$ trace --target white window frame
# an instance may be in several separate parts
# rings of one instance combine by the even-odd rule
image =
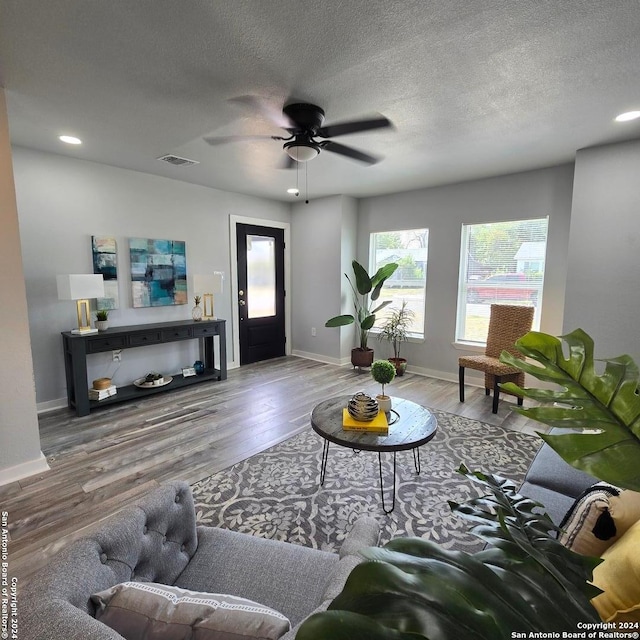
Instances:
[[[375,250],[376,244],[375,237],[378,235],[392,233],[405,233],[419,231],[425,231],[427,235],[427,245],[425,248],[427,252],[427,260],[426,264],[424,282],[422,287],[423,291],[422,314],[422,331],[418,332],[416,331],[408,332],[408,340],[412,342],[423,342],[425,337],[426,321],[426,301],[428,273],[429,233],[429,228],[423,227],[419,229],[393,229],[381,231],[370,232],[369,247],[369,273],[371,277],[377,270],[375,263]],[[375,326],[371,330],[371,335],[376,335],[380,333],[380,329]],[[389,281],[388,279],[383,288],[383,292],[387,287]],[[377,325],[381,315],[377,314]],[[389,307],[397,307],[397,304],[393,304]],[[384,314],[386,309],[379,313]]]
[[[460,251],[460,263],[458,279],[457,308],[454,345],[467,349],[483,351],[486,344],[486,337],[484,341],[470,339],[464,336],[466,330],[468,295],[468,283],[467,276],[469,257],[468,247],[469,235],[469,229],[476,226],[495,224],[514,223],[533,221],[546,220],[547,230],[545,253],[548,248],[549,216],[542,216],[534,218],[527,218],[489,222],[463,223],[461,228]],[[539,330],[543,300],[543,293],[544,273],[540,281],[537,301],[534,314],[533,330]],[[508,304],[512,301],[506,299],[497,301]]]

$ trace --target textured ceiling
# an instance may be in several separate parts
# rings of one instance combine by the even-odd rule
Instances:
[[[0,82],[6,89],[12,143],[228,190],[287,200],[286,187],[295,186],[296,171],[277,169],[283,157],[282,143],[270,140],[246,141],[211,147],[202,140],[203,135],[282,134],[266,117],[229,100],[246,94],[263,98],[278,111],[290,99],[318,104],[325,110],[327,124],[382,113],[394,122],[395,129],[341,137],[339,141],[385,158],[371,168],[325,151],[306,165],[310,197],[341,193],[358,197],[424,187],[548,166],[573,160],[577,148],[640,137],[640,120],[623,124],[612,122],[618,113],[640,107],[640,4],[637,0],[439,0],[207,0],[1,0],[0,5]],[[193,167],[173,167],[154,159],[168,152],[201,162]],[[62,132],[76,135],[84,140],[82,147],[69,147],[56,140]],[[304,165],[300,165],[300,186],[304,188]]]

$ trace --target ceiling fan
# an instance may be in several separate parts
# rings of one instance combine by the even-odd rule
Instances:
[[[393,127],[392,123],[384,116],[323,126],[325,111],[316,105],[305,103],[292,103],[284,106],[281,113],[275,110],[260,99],[253,96],[243,96],[232,101],[259,109],[275,124],[289,132],[289,137],[263,135],[241,136],[207,137],[202,138],[211,145],[244,140],[270,139],[284,141],[283,149],[288,154],[283,168],[291,168],[298,162],[306,162],[316,157],[323,149],[369,165],[377,163],[380,158],[346,145],[335,142],[330,139],[338,136],[378,129]],[[326,140],[317,140],[322,137]]]

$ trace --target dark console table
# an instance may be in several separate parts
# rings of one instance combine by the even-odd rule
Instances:
[[[80,335],[69,332],[62,332],[68,400],[68,406],[75,409],[78,416],[88,415],[92,409],[110,404],[143,397],[150,394],[168,391],[209,380],[223,380],[227,378],[226,340],[225,320],[217,320],[196,322],[192,320],[117,327],[102,332],[85,335]],[[185,377],[176,374],[168,385],[142,389],[133,385],[118,387],[116,395],[96,402],[89,399],[89,387],[86,362],[87,355],[91,354],[192,339],[198,339],[200,343],[200,357],[206,367],[201,375]],[[214,353],[214,339],[217,335],[219,342],[220,363],[216,369]]]

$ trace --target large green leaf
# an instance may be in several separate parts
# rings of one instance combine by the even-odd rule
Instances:
[[[511,638],[516,631],[528,634],[556,631],[574,631],[580,622],[598,622],[599,618],[588,600],[600,592],[588,583],[599,560],[578,555],[563,547],[549,532],[558,529],[546,515],[534,511],[539,505],[519,495],[513,483],[503,478],[468,471],[463,466],[460,471],[489,492],[462,505],[452,504],[453,511],[477,524],[471,531],[494,546],[475,554],[447,550],[432,542],[421,538],[396,538],[381,548],[368,548],[362,553],[369,561],[358,565],[351,573],[342,592],[331,604],[328,612],[316,614],[302,625],[296,640],[322,640],[342,638],[457,640],[461,638],[496,640]]]
[[[328,611],[313,615],[308,618],[296,634],[296,640],[417,640],[415,635],[394,630],[387,627],[364,615],[347,611]]]
[[[363,319],[360,324],[362,330],[368,331],[372,328],[375,322],[375,315],[369,315],[364,318]]]
[[[355,260],[352,260],[352,266],[356,281],[356,286],[357,290],[360,295],[365,295],[369,293],[373,286],[372,281],[367,272],[366,269]]]
[[[383,283],[395,272],[399,265],[396,263],[390,263],[380,267],[371,279],[372,287],[376,288],[380,288]],[[377,299],[377,297],[373,299]]]
[[[597,373],[594,357],[594,343],[589,335],[579,328],[561,339],[542,333],[532,331],[516,342],[517,349],[528,358],[537,361],[538,365],[517,358],[504,351],[500,359],[543,381],[554,383],[560,387],[551,389],[521,388],[512,383],[502,385],[505,390],[539,401],[543,406],[515,409],[520,413],[545,424],[572,430],[563,433],[539,435],[569,464],[607,482],[640,492],[640,474],[637,469],[640,458],[640,398],[638,394],[639,376],[638,367],[628,355],[601,361],[604,365],[602,373]],[[568,344],[568,358],[563,353],[562,339]]]
[[[356,321],[352,315],[341,315],[330,319],[325,323],[325,327],[337,327],[349,325],[354,323]]]
[[[378,300],[383,286],[386,280],[395,272],[399,265],[395,263],[390,263],[379,268],[378,270],[372,279],[372,284],[373,290],[371,294],[371,300],[374,301]]]

